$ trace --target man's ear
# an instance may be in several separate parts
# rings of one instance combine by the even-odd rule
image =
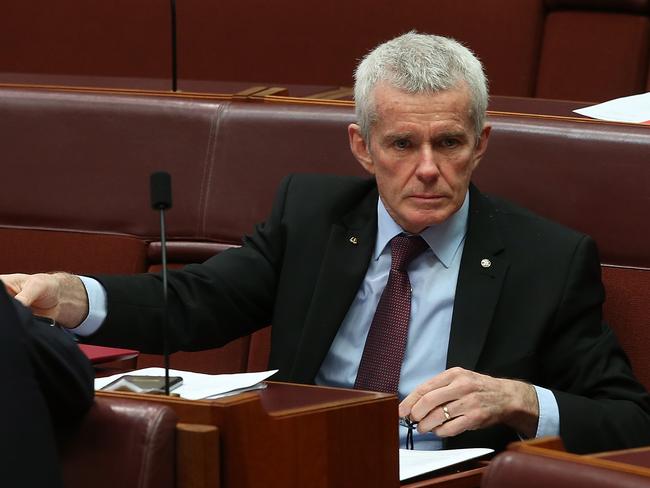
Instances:
[[[355,157],[364,168],[367,171],[373,175],[375,172],[374,165],[370,153],[368,145],[361,134],[360,127],[356,124],[350,124],[348,127],[349,142],[351,151]]]
[[[491,126],[489,124],[485,124],[482,131],[476,146],[474,156],[473,170],[477,168],[480,161],[487,149],[488,145],[488,141],[491,130]]]

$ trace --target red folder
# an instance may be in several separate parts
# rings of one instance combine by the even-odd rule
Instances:
[[[99,346],[84,344],[79,344],[80,348],[93,364],[98,364],[115,361],[132,359],[139,355],[139,351],[135,350]]]

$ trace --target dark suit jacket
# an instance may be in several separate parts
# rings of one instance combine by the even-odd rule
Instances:
[[[5,486],[62,487],[61,473],[55,442],[55,431],[76,421],[92,405],[94,390],[94,375],[90,363],[76,345],[69,334],[42,322],[33,320],[30,312],[8,296],[0,282],[0,369],[3,373],[3,396],[0,405],[0,417],[4,420],[0,440],[0,478]]]
[[[562,436],[568,448],[577,451],[601,450],[650,443],[650,403],[646,393],[633,377],[628,362],[609,328],[602,323],[601,308],[604,296],[596,247],[590,238],[543,219],[513,205],[485,196],[472,186],[468,230],[457,287],[448,353],[448,367],[457,366],[500,377],[519,378],[553,390],[559,403]],[[200,265],[192,265],[170,276],[170,299],[173,329],[172,347],[188,350],[218,346],[270,323],[273,327],[270,366],[280,370],[276,379],[312,383],[365,274],[376,237],[376,205],[378,196],[374,181],[347,177],[297,175],[284,180],[267,223],[259,225],[252,236],[244,239],[244,247],[219,254]],[[160,277],[144,276],[136,278],[98,277],[109,293],[107,324],[92,338],[93,342],[127,346],[154,352],[161,349],[160,335],[151,329],[161,322]],[[490,446],[499,449],[518,436],[503,426],[463,434],[448,440],[447,447]],[[489,268],[480,265],[485,257],[492,262]]]

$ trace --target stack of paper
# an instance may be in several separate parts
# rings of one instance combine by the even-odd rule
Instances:
[[[170,369],[169,376],[179,376],[183,378],[183,384],[173,391],[183,398],[194,400],[199,399],[211,399],[265,387],[263,381],[275,374],[278,370],[250,373],[212,375],[179,370]],[[164,376],[165,372],[164,368],[147,368],[129,372],[130,375],[155,376]],[[118,374],[112,376],[95,379],[95,389],[98,390],[124,375]]]

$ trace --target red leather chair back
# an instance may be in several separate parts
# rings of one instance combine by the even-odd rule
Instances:
[[[490,463],[481,481],[481,488],[561,488],[565,487],[576,488],[650,488],[650,478],[579,463],[525,453],[508,451],[496,456]]]
[[[66,488],[175,488],[175,437],[177,416],[169,406],[132,400],[102,397],[95,400],[95,404],[79,425],[62,435],[59,443],[64,475],[64,480]]]

